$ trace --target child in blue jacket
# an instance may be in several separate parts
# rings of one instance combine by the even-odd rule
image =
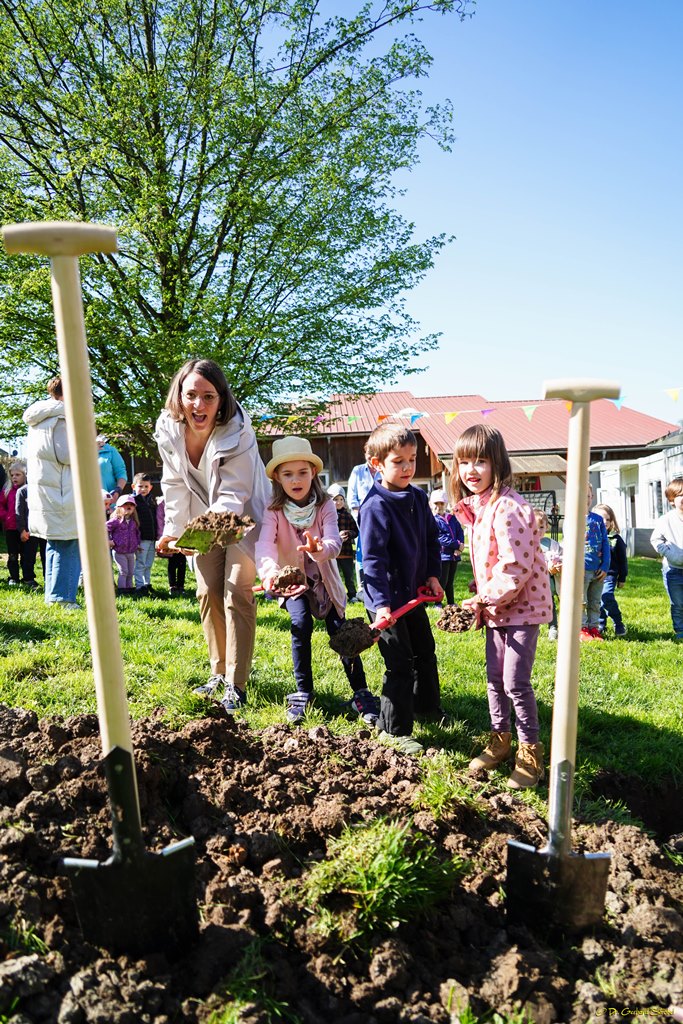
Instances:
[[[602,517],[607,531],[611,552],[610,567],[603,584],[599,626],[601,633],[605,632],[608,617],[612,619],[614,626],[614,632],[616,637],[626,636],[627,629],[623,622],[621,611],[616,599],[615,590],[623,588],[628,574],[627,550],[613,511],[607,504],[598,504],[593,509],[593,513],[597,513]]]
[[[593,497],[592,487],[588,484],[586,526],[584,556],[584,580],[582,626],[580,640],[585,641],[604,639],[599,627],[603,585],[609,571],[611,562],[611,550],[606,527],[601,515],[589,511]]]
[[[440,577],[440,582],[445,592],[447,604],[454,605],[454,579],[464,546],[464,531],[462,526],[454,515],[447,510],[447,498],[445,490],[436,488],[430,495],[429,500],[438,530],[439,536],[441,566]]]
[[[411,754],[422,752],[422,746],[411,737],[415,716],[440,720],[444,714],[440,704],[440,690],[434,638],[424,603],[402,618],[394,619],[391,612],[416,596],[418,587],[425,586],[440,601],[444,592],[439,582],[440,554],[437,529],[425,492],[411,483],[416,471],[417,439],[410,430],[395,423],[388,423],[376,428],[370,436],[366,448],[376,472],[373,484],[360,509],[359,522],[363,554],[365,602],[376,621],[390,624],[380,632],[378,644],[385,668],[378,726],[380,740]]]

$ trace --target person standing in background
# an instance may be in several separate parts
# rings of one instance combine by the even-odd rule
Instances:
[[[345,585],[349,602],[355,602],[357,592],[354,568],[354,541],[358,536],[358,527],[354,518],[346,504],[344,490],[339,484],[333,484],[328,489],[327,493],[333,499],[337,513],[337,523],[342,543],[342,547],[336,560],[339,571]]]
[[[27,450],[28,510],[31,536],[46,538],[45,603],[72,609],[77,608],[76,598],[81,566],[61,377],[52,378],[47,387],[49,398],[32,404],[22,415],[28,429]]]
[[[348,506],[354,519],[358,522],[360,508],[365,498],[372,488],[378,470],[372,463],[367,441],[364,448],[366,461],[362,464],[354,466],[348,480]],[[359,533],[356,544],[356,560],[360,584],[363,585],[362,553],[361,538]]]
[[[98,460],[103,488],[116,498],[121,494],[127,483],[127,473],[124,461],[117,449],[109,444],[107,437],[102,434],[98,434],[96,439],[98,448]]]

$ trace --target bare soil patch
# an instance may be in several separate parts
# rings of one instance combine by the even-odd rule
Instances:
[[[151,851],[190,833],[196,838],[198,893],[204,915],[197,944],[172,963],[159,953],[139,960],[111,956],[82,942],[68,883],[58,868],[61,856],[106,858],[110,852],[110,827],[96,717],[38,720],[32,712],[0,707],[0,1011],[18,1024],[162,1024],[203,1022],[225,999],[220,988],[255,937],[264,939],[263,992],[285,1003],[305,1024],[378,1024],[396,1022],[449,1024],[467,1004],[475,1015],[512,1013],[520,1004],[538,1024],[603,1020],[608,1006],[637,1012],[683,1004],[683,874],[643,830],[610,822],[575,827],[574,848],[612,853],[606,919],[592,936],[552,942],[506,923],[503,894],[507,840],[513,837],[540,847],[546,839],[546,822],[515,796],[485,783],[476,806],[455,804],[441,820],[413,806],[420,782],[420,762],[378,744],[369,731],[336,738],[322,725],[306,731],[279,724],[257,735],[218,709],[173,733],[156,718],[136,722],[133,729],[145,839]],[[458,854],[471,860],[471,869],[449,898],[424,918],[377,936],[366,954],[331,947],[311,926],[305,910],[287,892],[311,860],[325,857],[327,842],[347,824],[369,821],[380,815],[406,821],[431,840],[443,858]],[[270,1017],[257,1002],[240,1018],[249,1024],[264,1024]],[[49,951],[30,951],[15,938],[37,936]]]

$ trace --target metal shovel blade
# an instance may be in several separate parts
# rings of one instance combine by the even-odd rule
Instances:
[[[148,853],[144,847],[139,819],[134,763],[130,751],[115,747],[104,760],[114,839],[112,856],[103,863],[93,859],[64,858],[62,862],[65,873],[70,877],[78,917],[85,939],[108,950],[134,955],[162,950],[170,952],[181,951],[195,939],[198,929],[198,911],[195,893],[195,872],[194,839],[190,837],[168,846],[158,854]]]
[[[64,858],[63,865],[72,885],[78,918],[84,938],[98,947],[131,955],[145,954],[153,951],[182,952],[195,940],[198,930],[196,898],[194,888],[194,839],[190,838],[165,847],[159,854],[143,853],[139,858],[122,862],[113,857],[103,863],[93,860]]]
[[[539,929],[579,932],[596,926],[603,917],[611,856],[605,853],[560,855],[515,841],[509,841],[507,852],[506,906],[509,920]]]

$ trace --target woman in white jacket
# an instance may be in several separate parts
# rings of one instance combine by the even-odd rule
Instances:
[[[45,602],[68,608],[77,608],[76,597],[81,567],[76,520],[61,378],[56,376],[48,384],[49,399],[36,402],[24,411],[23,418],[28,427],[27,451],[28,477],[28,523],[31,536],[46,538],[45,584]]]
[[[156,424],[155,435],[163,465],[162,486],[165,505],[164,534],[156,544],[159,554],[173,553],[168,544],[179,537],[189,520],[208,511],[251,515],[258,525],[240,542],[225,549],[217,547],[195,559],[200,615],[209,651],[211,677],[194,692],[211,697],[224,687],[222,704],[230,714],[246,703],[246,685],[252,662],[256,623],[256,609],[252,589],[255,577],[254,545],[271,490],[249,417],[234,398],[221,368],[209,359],[193,359],[184,364],[173,379],[164,408]]]

